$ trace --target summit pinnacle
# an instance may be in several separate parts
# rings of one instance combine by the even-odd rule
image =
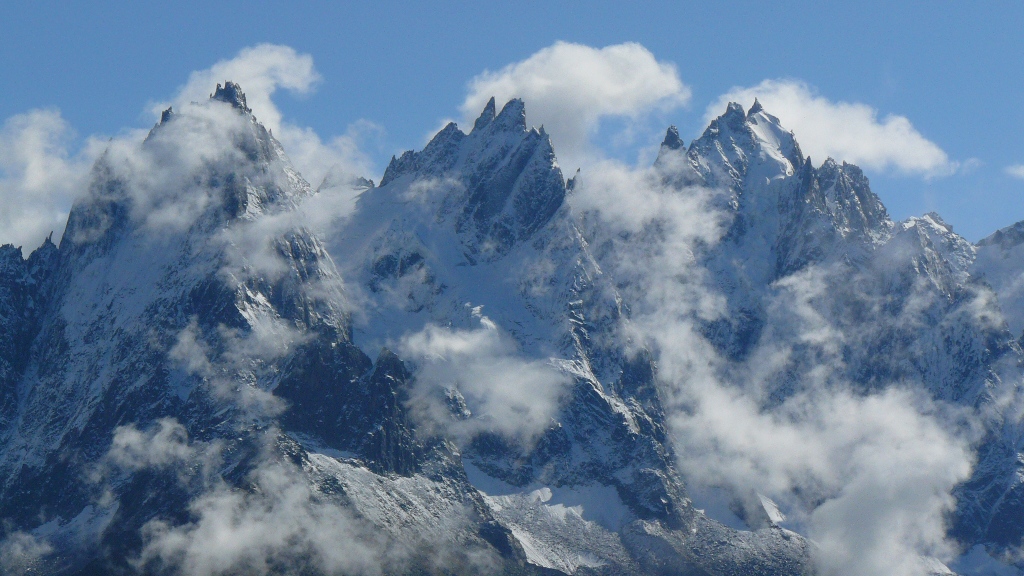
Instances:
[[[245,95],[238,84],[227,80],[224,85],[217,84],[215,92],[211,95],[211,99],[221,101],[230,104],[235,108],[239,109],[245,112],[251,113],[251,109],[247,105]]]

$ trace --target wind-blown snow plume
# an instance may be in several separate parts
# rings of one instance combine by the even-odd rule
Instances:
[[[905,116],[891,115],[878,119],[878,111],[863,103],[835,102],[817,94],[807,83],[791,80],[765,80],[756,86],[733,88],[708,106],[704,120],[711,121],[730,102],[737,102],[749,107],[757,99],[795,133],[804,152],[820,162],[828,157],[876,170],[894,169],[900,172],[928,177],[949,175],[958,167],[938,145],[924,137]]]

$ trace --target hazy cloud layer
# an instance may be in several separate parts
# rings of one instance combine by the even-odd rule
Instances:
[[[889,170],[928,177],[947,175],[955,171],[958,167],[939,146],[919,133],[906,117],[892,114],[880,118],[877,110],[863,103],[834,102],[820,95],[806,83],[793,80],[765,80],[756,86],[733,88],[706,108],[705,120],[709,121],[723,113],[728,102],[737,102],[749,108],[756,97],[768,113],[778,117],[784,126],[794,132],[804,154],[812,157],[817,165],[829,157],[873,170]]]
[[[270,307],[254,306],[250,300],[239,303],[243,315],[250,325],[246,332],[219,325],[214,333],[203,335],[195,318],[177,334],[175,342],[168,352],[169,357],[189,374],[200,377],[213,395],[249,417],[258,418],[280,414],[286,408],[283,401],[264,388],[269,371],[274,372],[274,363],[291,353],[296,346],[306,341],[310,336],[281,318]],[[215,354],[213,343],[220,352]]]
[[[501,104],[512,98],[521,98],[525,101],[528,125],[543,126],[550,134],[561,162],[574,168],[588,148],[588,142],[603,117],[637,118],[654,110],[667,110],[686,104],[691,96],[690,90],[680,79],[674,65],[658,61],[642,44],[626,43],[599,48],[578,44],[560,42],[539,51],[523,61],[511,64],[497,71],[486,71],[469,82],[469,93],[461,107],[467,130],[492,95]]]
[[[387,562],[401,559],[385,557],[387,540],[338,504],[314,492],[300,468],[275,453],[279,430],[272,427],[256,434],[263,447],[245,481],[246,490],[226,483],[216,471],[226,467],[222,441],[208,443],[191,441],[182,423],[165,417],[143,431],[132,425],[117,428],[109,450],[103,460],[105,469],[94,480],[107,479],[112,471],[137,472],[143,470],[175,474],[180,482],[187,483],[198,492],[189,505],[192,521],[174,525],[158,517],[143,526],[143,549],[133,561],[140,572],[158,571],[186,576],[211,576],[236,573],[257,574],[275,573],[282,567],[306,567],[325,574],[380,574]],[[0,567],[6,561],[19,566],[49,552],[48,544],[17,534],[0,545]],[[107,506],[113,506],[113,494],[107,493]]]
[[[31,574],[41,560],[53,551],[53,547],[46,541],[24,532],[15,532],[0,541],[0,572],[7,574]]]

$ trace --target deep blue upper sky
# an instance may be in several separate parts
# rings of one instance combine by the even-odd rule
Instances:
[[[170,99],[191,74],[258,43],[282,44],[311,55],[323,80],[310,95],[277,94],[276,101],[288,121],[312,128],[324,138],[343,133],[351,123],[364,118],[385,128],[381,141],[369,149],[379,175],[392,152],[419,147],[444,118],[458,118],[472,77],[522,60],[559,40],[599,47],[630,41],[644,45],[659,61],[674,63],[693,96],[687,106],[668,111],[657,120],[678,125],[685,140],[697,137],[704,126],[705,107],[735,86],[753,86],[768,78],[803,80],[828,100],[864,103],[880,113],[906,116],[916,130],[961,164],[973,158],[976,168],[932,179],[884,170],[867,171],[874,188],[897,219],[935,210],[971,241],[1024,218],[1024,181],[1007,174],[1006,166],[1024,163],[1022,138],[1024,79],[1024,3],[882,2],[674,2],[639,4],[615,2],[434,3],[266,3],[262,2],[82,3],[7,2],[0,4],[0,120],[38,108],[57,108],[80,135],[111,134],[152,123],[149,103]],[[612,150],[611,154],[630,156],[631,150]]]

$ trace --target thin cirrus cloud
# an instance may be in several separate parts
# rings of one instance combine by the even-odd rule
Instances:
[[[599,48],[564,42],[558,42],[539,51],[522,61],[510,64],[497,71],[485,71],[470,81],[468,94],[461,107],[464,118],[471,122],[484,107],[490,97],[494,97],[499,105],[513,98],[522,98],[525,102],[528,123],[537,126],[543,125],[551,136],[559,157],[575,161],[589,150],[588,142],[604,117],[624,117],[634,119],[655,110],[668,110],[687,104],[691,97],[691,89],[682,82],[675,65],[657,60],[651,52],[638,43],[625,43]]]
[[[819,162],[828,157],[852,163],[871,170],[889,170],[904,174],[931,177],[950,175],[960,167],[938,145],[924,137],[906,117],[892,114],[880,118],[877,110],[863,103],[834,101],[820,95],[806,83],[795,80],[765,80],[753,87],[735,87],[721,96],[706,109],[705,120],[709,121],[721,114],[729,102],[737,102],[749,107],[757,99],[768,113],[778,117],[786,127],[794,132],[803,152]]]
[[[1014,178],[1020,179],[1024,180],[1024,164],[1016,164],[1008,166],[1004,169],[1006,174]]]

